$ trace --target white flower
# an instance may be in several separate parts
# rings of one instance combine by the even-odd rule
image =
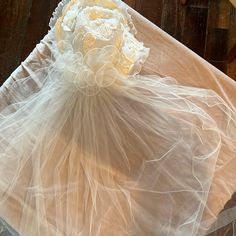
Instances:
[[[91,50],[97,48],[102,48],[108,46],[114,46],[114,54],[117,53],[117,48],[120,53],[120,56],[111,61],[112,65],[123,74],[128,74],[135,73],[138,67],[139,62],[144,62],[148,54],[148,50],[134,36],[132,29],[132,24],[129,16],[127,12],[124,8],[121,1],[117,0],[73,0],[65,7],[62,17],[56,22],[56,37],[58,44],[62,51],[67,49],[65,47],[65,42],[71,44],[75,53],[81,53],[85,55]]]

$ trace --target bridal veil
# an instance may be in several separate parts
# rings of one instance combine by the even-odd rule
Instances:
[[[161,52],[147,40],[142,42],[139,31],[149,29],[145,35],[147,39],[153,38],[161,42],[169,36],[158,37],[159,28],[153,36],[153,26],[119,0],[64,0],[59,4],[50,23],[51,30],[45,38],[46,46],[40,56],[31,58],[31,65],[26,67],[29,76],[21,76],[22,71],[17,73],[17,78],[6,82],[1,91],[0,116],[0,217],[12,225],[21,236],[109,236],[179,236],[205,235],[234,222],[236,218],[236,209],[232,207],[225,211],[220,212],[236,189],[236,121],[235,102],[225,90],[218,83],[224,76],[214,69],[208,71],[198,70],[204,62],[193,57],[189,67],[182,67],[177,76],[171,76],[175,73],[176,61],[192,54],[183,48],[180,57],[175,57],[182,46],[175,42],[176,50],[166,41]],[[212,89],[200,85],[205,76],[210,80],[217,75],[221,78],[212,82]],[[227,81],[226,91],[235,91],[235,84]],[[196,78],[199,84],[187,85],[188,78]],[[158,74],[168,66],[169,77]],[[164,50],[171,60],[166,61],[162,55]]]

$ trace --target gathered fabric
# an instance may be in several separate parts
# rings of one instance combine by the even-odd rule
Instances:
[[[4,205],[11,200],[20,211],[16,232],[23,236],[109,236],[187,236],[201,236],[209,232],[217,216],[211,209],[215,196],[219,194],[218,188],[233,195],[236,188],[236,168],[235,164],[236,152],[236,112],[215,92],[208,89],[181,85],[175,78],[153,74],[146,75],[140,72],[151,51],[135,37],[136,32],[135,27],[125,5],[119,0],[73,0],[61,2],[51,21],[52,33],[53,37],[51,61],[33,73],[41,79],[40,86],[32,84],[36,88],[34,93],[25,94],[32,77],[26,77],[15,81],[12,85],[12,89],[19,88],[15,102],[5,107],[0,113],[0,215],[4,220]],[[214,229],[221,228],[236,218],[222,215],[222,220]],[[234,170],[227,175],[220,174],[225,168]],[[236,212],[231,208],[231,215]],[[215,182],[216,173],[218,177]]]

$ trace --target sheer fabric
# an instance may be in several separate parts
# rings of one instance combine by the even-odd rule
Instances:
[[[174,78],[140,74],[141,68],[150,51],[135,38],[135,28],[124,4],[119,0],[62,1],[50,22],[54,38],[51,42],[51,57],[44,60],[44,64],[35,72],[35,76],[41,80],[37,82],[30,77],[19,79],[11,86],[15,102],[5,107],[0,114],[0,209],[11,199],[21,211],[17,229],[20,235],[102,235],[205,235],[218,215],[212,209],[216,195],[224,191],[230,195],[235,191],[236,182],[235,173],[235,149],[236,135],[235,112],[218,94],[211,90],[180,85]],[[231,218],[222,216],[222,220],[215,228],[221,227],[233,220],[234,209],[230,208]],[[230,171],[228,175],[223,174],[226,167]],[[0,210],[0,215],[4,218],[5,210]],[[29,93],[29,87],[35,88]]]

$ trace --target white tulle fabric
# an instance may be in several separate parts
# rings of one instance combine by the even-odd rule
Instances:
[[[49,236],[53,235],[80,236],[178,236],[205,235],[217,216],[210,210],[209,202],[214,196],[212,181],[216,172],[220,172],[236,156],[236,115],[218,95],[210,90],[181,86],[172,78],[162,78],[156,75],[140,75],[141,66],[150,51],[135,38],[135,30],[130,17],[121,1],[117,0],[76,0],[69,1],[59,8],[51,22],[55,36],[53,44],[53,56],[50,65],[35,72],[42,77],[42,86],[34,93],[27,96],[22,95],[30,78],[25,78],[15,82],[14,86],[20,86],[22,91],[16,94],[17,102],[6,107],[0,114],[0,207],[9,199],[13,199],[22,209],[18,231],[21,236]],[[217,183],[232,194],[235,190],[236,176],[234,175]],[[218,162],[218,155],[225,156]]]

